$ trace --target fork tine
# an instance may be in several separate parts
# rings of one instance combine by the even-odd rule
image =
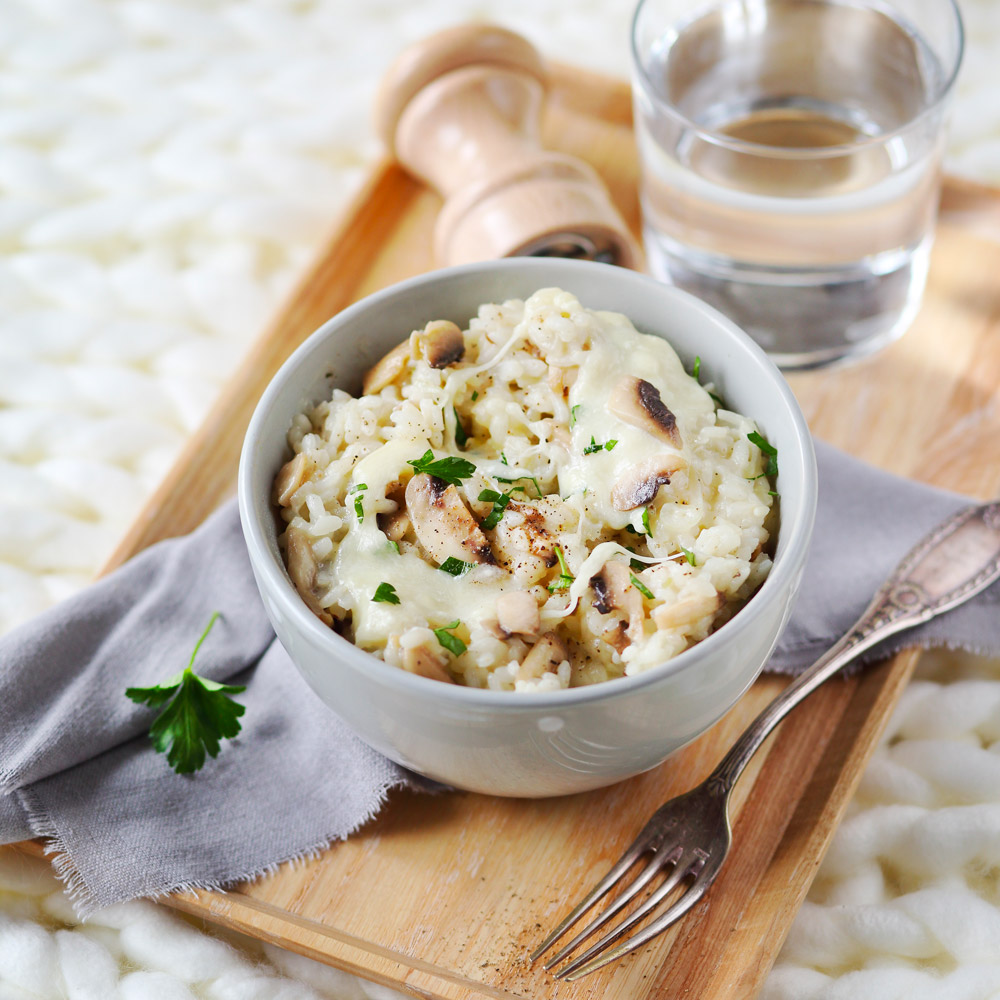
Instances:
[[[535,962],[557,941],[561,938],[580,917],[586,911],[605,895],[628,869],[647,851],[654,840],[651,820],[643,829],[611,869],[580,903],[575,907],[530,956],[530,962]]]
[[[668,854],[655,853],[653,858],[633,882],[628,885],[599,916],[586,926],[567,944],[560,949],[542,968],[548,970],[555,966],[581,943],[593,934],[619,911],[654,878],[656,874],[669,864],[678,864],[682,849],[678,847]]]
[[[576,963],[577,967],[568,973],[565,969],[558,975],[570,981],[574,981],[633,951],[661,933],[686,914],[699,900],[711,885],[712,878],[696,880],[684,895],[660,917],[644,928],[632,938],[581,966]]]
[[[583,953],[555,974],[556,978],[568,978],[620,937],[656,908],[681,880],[691,874],[698,875],[704,866],[705,858],[696,858],[691,864],[683,865],[678,861],[670,875],[640,907]],[[663,915],[671,919],[654,933],[659,932],[684,913],[697,899],[686,902],[697,882]],[[613,953],[614,957],[625,954],[639,945],[634,942],[639,939],[646,940],[642,935],[650,928],[646,928],[636,938],[619,946]],[[604,958],[598,960],[598,964],[604,964]],[[659,925],[663,918],[654,923]]]

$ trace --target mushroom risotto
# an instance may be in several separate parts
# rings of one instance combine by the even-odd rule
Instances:
[[[434,321],[414,332],[367,373],[360,399],[336,389],[331,399],[297,416],[287,438],[294,455],[275,478],[274,499],[287,526],[281,538],[289,574],[306,604],[323,622],[392,665],[436,680],[504,690],[552,690],[636,674],[674,657],[732,616],[764,579],[772,563],[767,550],[776,456],[751,419],[726,409],[695,371],[688,373],[666,340],[638,333],[624,315],[587,310],[568,292],[545,288],[527,299],[483,306],[464,332],[450,321]]]

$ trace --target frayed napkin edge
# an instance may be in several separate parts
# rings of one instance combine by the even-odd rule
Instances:
[[[142,896],[123,895],[119,898],[100,900],[74,863],[66,843],[55,824],[30,787],[13,790],[24,810],[33,835],[44,840],[43,852],[63,886],[75,914],[82,922],[95,913],[106,907],[142,898],[155,901],[174,894],[201,890],[221,892],[234,885],[275,874],[283,864],[300,865],[316,859],[336,842],[344,842],[380,814],[392,792],[402,788],[434,795],[446,790],[445,786],[425,787],[405,776],[382,781],[374,790],[374,794],[363,815],[353,826],[339,834],[331,834],[308,846],[296,850],[267,864],[253,868],[244,873],[224,880],[192,879],[177,882]]]

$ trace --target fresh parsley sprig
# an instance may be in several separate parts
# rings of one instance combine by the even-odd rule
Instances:
[[[455,430],[454,437],[456,444],[460,448],[464,448],[468,440],[468,435],[463,425],[459,414],[457,408],[453,406],[453,410],[455,421]]]
[[[568,589],[573,583],[575,578],[570,572],[563,552],[560,546],[555,545],[554,550],[557,557],[560,568],[560,575],[554,583],[549,584],[547,589],[551,592]]]
[[[778,475],[777,448],[769,443],[759,432],[755,431],[747,434],[747,438],[760,449],[767,459],[764,474],[768,477],[775,477]]]
[[[589,455],[603,450],[611,452],[618,443],[617,439],[611,439],[602,444],[595,441],[595,437],[592,435],[590,444],[585,447],[583,451],[583,455]]]
[[[242,730],[239,720],[246,708],[228,697],[246,690],[244,686],[222,684],[199,676],[192,669],[195,657],[219,616],[219,612],[214,612],[195,646],[185,670],[161,684],[146,688],[129,687],[124,694],[134,702],[155,708],[165,706],[150,726],[149,734],[155,750],[166,755],[168,764],[179,774],[194,773],[204,765],[206,753],[215,759],[220,749],[220,740],[234,737]]]
[[[372,601],[397,605],[401,603],[393,585],[383,581],[377,587],[372,597]]]
[[[450,456],[440,459],[435,459],[432,449],[428,449],[419,459],[407,461],[418,473],[426,473],[436,477],[451,485],[459,486],[464,479],[470,478],[476,473],[476,468],[473,463],[465,459]]]
[[[493,506],[491,510],[481,523],[481,527],[486,530],[494,529],[501,519],[515,489],[524,491],[522,487],[516,487],[508,493],[502,493],[489,489],[483,489],[480,493],[478,499],[482,502],[492,502]]]
[[[473,564],[461,560],[450,555],[438,568],[448,574],[457,577],[463,575],[468,572],[473,568]]]
[[[538,499],[544,496],[536,477],[532,476],[524,476],[513,478],[507,478],[496,476],[495,479],[499,482],[507,484],[512,484],[522,480],[529,480],[534,485]],[[524,489],[520,487],[518,489]]]
[[[439,627],[432,630],[441,646],[446,649],[454,655],[459,656],[466,651],[467,647],[461,638],[451,634],[451,630],[458,628],[461,624],[461,620],[456,620],[450,624]]]
[[[354,502],[354,508],[359,524],[363,523],[364,518],[363,497],[364,491],[368,490],[368,486],[365,482],[351,487],[348,492],[349,495],[355,495]]]

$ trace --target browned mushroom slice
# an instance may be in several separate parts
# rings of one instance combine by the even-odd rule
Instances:
[[[425,360],[431,368],[442,369],[461,360],[464,355],[465,347],[462,332],[455,323],[445,320],[436,320],[428,323],[423,330],[414,332],[410,339],[411,350]]]
[[[294,494],[299,488],[311,475],[315,467],[315,462],[304,453],[300,452],[282,467],[275,479],[273,490],[273,503],[285,507],[289,505]]]
[[[379,513],[377,519],[378,526],[390,541],[397,542],[401,541],[409,531],[411,524],[410,518],[405,509],[405,491],[401,483],[393,482],[386,486],[385,498],[395,503],[396,511]]]
[[[526,591],[509,591],[501,594],[497,599],[496,609],[499,628],[508,636],[515,633],[527,635],[537,635],[540,630],[540,616],[538,606],[533,596]]]
[[[612,503],[615,509],[624,512],[652,503],[662,485],[669,485],[672,476],[685,467],[686,463],[679,456],[665,454],[651,456],[631,468],[615,483],[611,493]]]
[[[407,485],[405,492],[406,507],[419,543],[439,565],[451,557],[465,562],[494,564],[495,560],[488,541],[474,518],[463,502],[455,486],[447,484],[442,480],[425,472],[414,476]]]
[[[675,416],[663,401],[657,388],[647,381],[633,376],[625,376],[616,384],[609,399],[609,409],[623,421],[639,428],[679,449],[682,443]]]
[[[562,662],[569,659],[568,651],[563,643],[554,632],[547,632],[538,641],[527,654],[521,665],[520,673],[527,678],[537,678],[548,672],[556,672]]]
[[[513,501],[507,507],[503,517],[492,531],[493,547],[498,563],[524,586],[530,586],[540,581],[556,563],[555,546],[559,534],[573,528],[575,524],[573,512],[557,497],[545,497],[528,503]]]
[[[588,581],[595,595],[594,606],[601,614],[610,614],[613,609],[624,612],[628,619],[627,635],[630,640],[634,641],[642,636],[642,624],[645,613],[641,595],[631,582],[631,571],[625,563],[617,561],[610,561]],[[616,629],[620,626],[612,626]]]
[[[408,340],[398,345],[381,358],[364,376],[362,387],[364,395],[377,393],[397,379],[403,371],[411,356],[410,344]]]
[[[290,526],[286,532],[286,545],[288,573],[298,592],[310,610],[326,625],[333,625],[333,616],[320,605],[315,589],[318,567],[309,539],[300,529]]]
[[[411,673],[434,680],[449,683],[454,683],[453,679],[435,654],[425,646],[420,645],[404,649],[402,656],[402,663],[403,669]]]

